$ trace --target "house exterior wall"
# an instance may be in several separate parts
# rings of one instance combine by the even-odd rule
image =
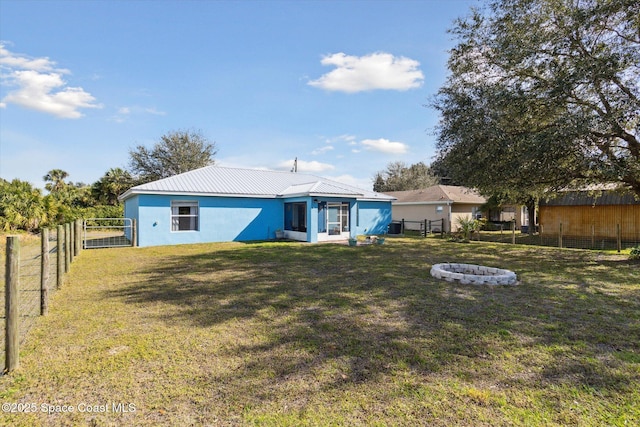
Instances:
[[[275,229],[284,229],[285,215],[285,203],[300,202],[307,202],[307,232],[289,236],[296,239],[311,242],[318,242],[318,198],[300,197],[286,199],[194,196],[150,195],[142,194],[133,196],[125,201],[125,217],[136,219],[138,247],[213,242],[264,240],[275,238]],[[391,202],[372,202],[335,198],[324,198],[323,201],[350,202],[350,235],[365,234],[384,234],[391,219]],[[171,231],[171,202],[198,202],[198,231]]]
[[[432,202],[416,204],[393,204],[393,221],[415,221],[415,223],[405,222],[405,228],[409,230],[419,230],[421,225],[417,222],[422,222],[426,219],[432,221],[444,219],[444,232],[456,231],[459,229],[458,218],[467,218],[472,219],[475,213],[480,210],[481,205],[477,204],[452,203],[448,201],[443,201],[442,203]],[[440,206],[442,212],[437,212]]]
[[[354,224],[352,226],[352,236],[359,235],[372,235],[385,234],[392,219],[392,206],[391,202],[358,201],[356,206],[352,207],[352,216]]]
[[[414,221],[417,223],[406,223],[405,228],[409,230],[420,230],[420,225],[416,222],[424,222],[425,219],[434,221],[444,219],[445,232],[448,232],[450,228],[450,207],[447,201],[442,203],[432,204],[433,203],[409,204],[403,205],[394,204],[392,215],[394,221]],[[438,207],[442,208],[441,212],[438,212]]]
[[[469,204],[453,203],[451,206],[451,219],[450,230],[455,231],[453,232],[460,230],[459,219],[475,219],[474,213],[480,212],[480,205],[476,204]]]
[[[560,230],[560,223],[562,223],[563,235],[568,236],[592,236],[596,238],[606,238],[615,239],[617,235],[617,225],[620,224],[621,240],[640,240],[640,204],[628,205],[578,206],[539,206],[539,222],[542,235],[558,235]]]
[[[137,195],[126,201],[137,199],[138,211],[137,221],[138,233],[138,245],[142,247],[149,246],[212,242],[262,240],[275,237],[275,229],[283,227],[284,219],[283,200],[271,199],[192,196],[150,195]],[[197,201],[199,208],[199,226],[197,231],[171,231],[171,201]],[[135,202],[131,201],[132,208]]]
[[[136,197],[125,200],[124,205],[124,218],[137,219],[139,215],[138,214],[139,207],[138,204],[139,198]],[[131,241],[132,235],[131,237],[132,232],[130,228],[125,228],[125,237]],[[137,228],[137,223],[136,226]],[[137,241],[136,244],[137,246]]]

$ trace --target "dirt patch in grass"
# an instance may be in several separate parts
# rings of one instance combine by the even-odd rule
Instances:
[[[41,318],[22,349],[21,369],[0,379],[2,402],[73,405],[76,412],[43,414],[3,413],[0,420],[13,425],[256,425],[632,425],[640,422],[640,270],[638,264],[599,253],[478,243],[464,244],[409,238],[387,240],[385,244],[355,247],[290,243],[222,244],[84,251],[74,264],[65,287],[56,293],[49,316]],[[520,286],[483,287],[435,280],[428,272],[436,262],[463,262],[510,269],[519,274]],[[102,412],[79,411],[81,403],[110,409]]]

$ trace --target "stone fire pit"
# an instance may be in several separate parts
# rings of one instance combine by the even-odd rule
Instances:
[[[518,283],[516,274],[509,270],[471,264],[449,263],[440,263],[432,266],[431,271],[431,275],[436,278],[445,280],[450,282],[457,281],[463,284],[488,285],[515,285]]]

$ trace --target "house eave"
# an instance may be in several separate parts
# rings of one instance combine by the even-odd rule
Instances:
[[[391,202],[396,199],[387,199],[368,197],[362,194],[344,194],[322,193],[315,193],[303,192],[299,193],[271,195],[259,194],[246,194],[224,193],[194,192],[157,190],[137,190],[131,189],[118,197],[119,201],[124,201],[136,195],[153,195],[176,196],[207,197],[221,197],[244,198],[277,199],[286,199],[290,198],[303,197],[337,198],[354,199],[361,201],[382,201]]]
[[[393,205],[399,205],[397,206],[404,205],[408,206],[413,205],[450,205],[454,203],[453,201],[449,200],[444,200],[440,201],[431,201],[409,202],[392,202]]]
[[[154,195],[177,196],[207,197],[223,197],[246,198],[274,199],[279,197],[275,195],[255,194],[242,194],[220,193],[198,192],[171,191],[159,190],[135,190],[133,191],[129,190],[117,198],[121,201],[123,201],[136,195]]]

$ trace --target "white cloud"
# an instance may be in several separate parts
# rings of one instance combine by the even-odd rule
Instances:
[[[392,154],[401,154],[406,153],[408,149],[407,145],[401,142],[393,142],[383,138],[378,139],[365,139],[360,143],[368,150],[378,151],[380,152]]]
[[[326,146],[316,149],[311,152],[312,155],[318,155],[323,154],[329,151],[334,150],[334,147],[330,145],[326,145]]]
[[[10,92],[0,101],[0,105],[6,108],[8,104],[15,104],[30,109],[50,114],[57,117],[74,119],[84,116],[79,110],[85,108],[101,108],[101,105],[95,103],[96,99],[89,93],[78,87],[68,87],[62,76],[70,73],[67,69],[56,68],[55,63],[48,58],[30,58],[24,55],[15,54],[6,49],[4,44],[0,44],[0,69],[2,77],[0,81],[3,85],[16,88]]]
[[[140,115],[147,114],[159,116],[165,116],[167,112],[160,111],[153,107],[127,106],[123,107],[120,107],[117,112],[110,120],[118,123],[122,123],[127,121],[131,116],[136,115]]]
[[[15,69],[27,69],[42,72],[51,71],[55,69],[55,63],[46,57],[33,59],[29,58],[24,55],[15,54],[6,49],[4,44],[0,43],[0,65],[2,68]],[[69,70],[59,69],[56,72],[64,74],[68,74]]]
[[[421,87],[425,75],[420,70],[418,61],[404,57],[396,57],[390,53],[378,52],[360,57],[338,53],[325,56],[320,63],[326,66],[335,66],[336,68],[318,79],[308,82],[309,85],[331,91],[339,91],[351,93],[380,89],[401,91]]]
[[[316,161],[306,161],[298,159],[297,162],[297,168],[298,172],[305,173],[310,173],[321,172],[336,169],[333,165]],[[278,169],[285,170],[292,170],[294,163],[294,159],[282,161],[278,165]]]
[[[165,116],[166,114],[166,112],[160,111],[155,108],[151,107],[152,108],[145,108],[144,111],[149,114],[161,116]]]

